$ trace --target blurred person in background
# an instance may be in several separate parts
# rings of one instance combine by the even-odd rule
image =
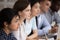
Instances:
[[[47,1],[47,0],[39,0],[40,3],[40,12],[36,19],[38,20],[36,21],[37,27],[38,28],[38,36],[41,36],[41,37],[44,36],[45,34],[48,34],[51,29],[51,27],[47,19],[46,19],[46,17],[44,16],[44,10],[46,11],[49,7],[48,8],[45,5],[47,5],[46,3],[50,3],[50,1]],[[43,9],[45,9],[43,10]],[[46,8],[45,7],[46,7]]]
[[[50,28],[52,28],[49,33],[54,34],[56,33],[58,29],[58,25],[60,21],[60,19],[58,18],[60,18],[57,12],[59,10],[60,6],[58,5],[60,5],[60,1],[56,0],[50,0],[52,1],[46,0],[50,2],[46,2],[44,6],[42,2],[42,4],[41,8],[44,13],[44,15],[47,19],[50,25],[53,26],[50,24],[54,24],[53,27]],[[54,39],[56,39],[56,37],[57,36],[53,35],[49,35],[49,37],[53,37],[54,36]],[[40,3],[41,3],[41,2],[40,1]],[[50,7],[51,7],[51,8],[50,9]],[[45,8],[45,9],[44,10],[44,8]],[[53,23],[54,22],[56,23]]]

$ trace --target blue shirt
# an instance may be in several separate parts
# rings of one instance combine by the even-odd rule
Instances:
[[[47,13],[44,13],[44,15],[47,19],[51,26],[54,26],[50,24],[54,23],[52,22],[56,22],[56,23],[59,27],[60,21],[60,14],[59,16],[58,12],[52,12],[52,10],[50,8]],[[49,34],[48,37],[52,37],[58,34],[56,33],[52,34]]]
[[[52,24],[53,20],[54,21],[58,24],[60,23],[60,17],[58,13],[59,12],[53,12],[50,10],[46,13],[44,13],[44,15],[47,19],[50,24]]]
[[[3,30],[0,30],[0,40],[17,40],[13,35],[11,32],[8,36]]]
[[[38,35],[42,36],[43,35],[48,34],[48,33],[51,28],[51,27],[45,16],[42,14],[40,14],[37,19],[38,19],[38,28],[37,26],[38,30]],[[39,28],[44,27],[41,29]]]

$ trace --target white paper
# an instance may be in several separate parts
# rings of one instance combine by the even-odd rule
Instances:
[[[48,40],[54,40],[54,38],[48,38]],[[38,39],[41,40],[47,40],[45,39]]]

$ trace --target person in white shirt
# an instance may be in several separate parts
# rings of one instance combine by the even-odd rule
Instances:
[[[30,16],[31,11],[29,10],[31,10],[30,3],[29,4],[28,0],[21,0],[17,1],[14,5],[13,9],[17,10],[17,11],[20,16],[20,22],[23,24],[20,24],[20,26],[18,30],[13,32],[13,33],[17,39],[18,40],[26,40],[26,36],[27,36],[25,32],[25,26],[24,21],[27,17],[27,19],[31,17]]]
[[[27,40],[38,40],[36,39],[38,35],[37,33],[37,29],[35,17],[36,16],[38,15],[40,11],[40,7],[39,0],[29,0],[29,1],[31,5],[31,18],[28,20],[27,18],[26,23],[26,32],[28,36],[27,35]],[[31,34],[31,32],[32,32],[32,33]]]

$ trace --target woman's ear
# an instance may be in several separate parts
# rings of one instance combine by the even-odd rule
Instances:
[[[4,22],[4,26],[7,27],[8,27],[8,23],[6,22]]]
[[[20,11],[18,13],[21,17],[21,11]]]

